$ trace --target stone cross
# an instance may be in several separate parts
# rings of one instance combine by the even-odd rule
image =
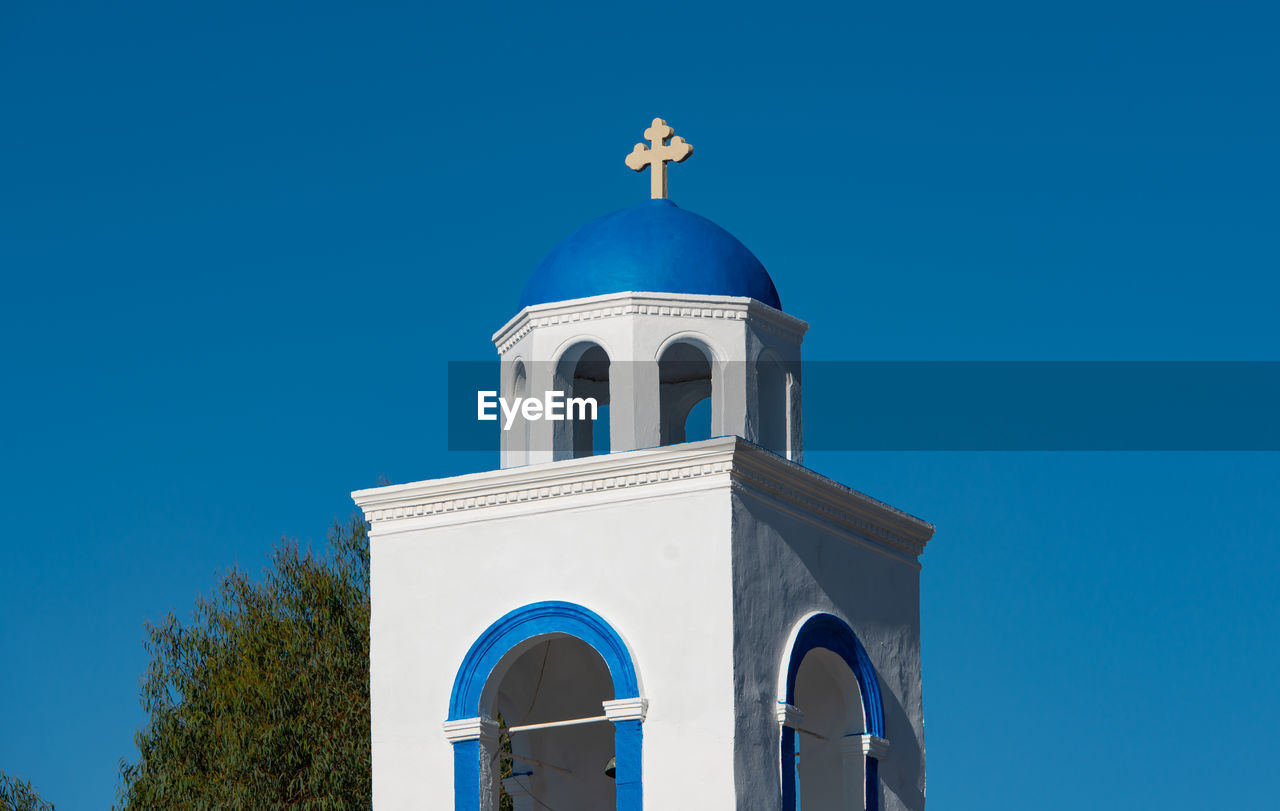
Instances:
[[[694,148],[681,137],[677,136],[673,138],[674,131],[662,118],[655,118],[649,128],[644,131],[644,138],[650,142],[650,146],[637,142],[632,152],[626,156],[626,165],[633,170],[639,172],[647,167],[651,167],[651,199],[662,199],[667,197],[667,161],[682,162],[692,154]],[[671,137],[670,143],[665,142]]]

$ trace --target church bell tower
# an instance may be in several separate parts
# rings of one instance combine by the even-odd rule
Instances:
[[[374,804],[376,809],[619,811],[705,809],[923,809],[925,780],[921,692],[918,559],[934,527],[803,467],[800,344],[809,325],[784,311],[775,285],[760,261],[729,232],[667,199],[667,163],[686,160],[693,148],[656,118],[625,162],[651,174],[651,199],[593,221],[567,237],[534,269],[513,318],[495,333],[503,400],[514,403],[554,392],[597,405],[594,417],[550,421],[522,411],[503,426],[499,470],[358,491],[352,495],[370,523],[372,580],[371,673]]]

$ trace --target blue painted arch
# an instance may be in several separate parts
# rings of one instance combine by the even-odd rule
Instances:
[[[483,716],[488,708],[482,706],[487,687],[503,658],[529,640],[552,635],[573,636],[591,646],[604,660],[613,681],[614,699],[639,698],[639,679],[629,650],[617,632],[597,614],[582,606],[570,602],[548,601],[530,604],[512,611],[495,621],[472,645],[459,668],[451,693],[448,720],[458,720]],[[642,811],[642,725],[640,719],[615,721],[616,811]],[[477,811],[481,806],[481,748],[478,740],[454,742],[454,811]]]
[[[794,706],[796,682],[800,667],[806,655],[814,649],[826,649],[840,656],[852,672],[859,686],[866,733],[884,738],[884,713],[879,680],[871,660],[851,627],[843,619],[828,613],[815,613],[808,616],[793,633],[781,679],[779,701]],[[796,735],[794,728],[782,727],[780,752],[783,811],[797,811],[795,749]],[[864,791],[867,811],[880,811],[879,763],[875,758],[868,757],[866,762]]]
[[[878,678],[868,655],[850,626],[837,616],[827,613],[815,613],[805,620],[795,637],[789,656],[782,699],[789,704],[794,704],[795,682],[804,656],[813,649],[822,648],[834,652],[843,659],[855,676],[860,689],[867,733],[884,738],[884,712]]]
[[[481,712],[480,703],[490,676],[504,656],[515,647],[533,638],[550,634],[563,634],[576,637],[594,648],[605,661],[613,681],[615,699],[639,697],[638,679],[629,651],[621,638],[606,621],[585,607],[570,602],[548,601],[532,604],[513,610],[496,621],[475,641],[466,655],[455,679],[449,706],[449,720],[477,717]]]

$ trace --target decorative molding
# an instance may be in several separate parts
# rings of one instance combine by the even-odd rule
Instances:
[[[930,524],[735,436],[655,448],[630,451],[356,491],[351,495],[376,530],[393,522],[411,519],[453,518],[456,514],[560,499],[597,495],[612,499],[622,490],[642,492],[647,486],[673,483],[691,489],[726,486],[754,496],[768,498],[804,516],[815,517],[896,555],[919,556],[935,530]]]
[[[352,495],[372,524],[407,518],[432,516],[498,506],[556,499],[561,497],[614,491],[648,485],[709,477],[727,473],[731,464],[728,460],[654,467],[640,470],[610,471],[613,475],[592,475],[590,470],[580,477],[559,477],[552,481],[513,482],[511,487],[484,488],[474,492],[461,492],[419,499],[409,498],[379,506],[375,501],[363,499],[364,495],[374,491],[359,491]]]
[[[842,747],[846,753],[854,753],[878,760],[882,760],[889,750],[889,740],[867,733],[844,736],[842,740]]]
[[[449,716],[451,720],[473,718],[472,713],[485,713],[488,709],[482,705],[482,697],[491,675],[501,659],[512,649],[528,639],[554,633],[565,634],[576,637],[594,649],[607,666],[612,681],[613,693],[625,699],[639,696],[638,679],[630,652],[625,643],[609,623],[594,612],[580,605],[563,601],[545,601],[527,605],[509,612],[490,625],[473,643],[458,670],[450,697]]]
[[[637,292],[619,293],[531,306],[524,309],[494,334],[492,340],[501,356],[535,328],[626,316],[645,316],[734,320],[747,320],[798,343],[808,328],[808,323],[747,297]]]
[[[478,717],[448,720],[442,724],[445,736],[451,744],[467,741],[482,740],[487,744],[497,740],[499,729],[498,725],[489,719]]]
[[[647,699],[638,697],[602,701],[604,712],[609,721],[614,722],[633,720],[643,721],[646,716],[649,703]]]
[[[781,726],[794,729],[798,729],[802,726],[805,713],[795,706],[783,701],[778,701],[776,707],[776,714],[777,720]]]
[[[935,530],[933,525],[819,474],[799,464],[743,441],[745,445],[758,451],[735,456],[733,474],[734,486],[742,490],[759,492],[841,526],[864,538],[882,543],[898,551],[919,557]]]

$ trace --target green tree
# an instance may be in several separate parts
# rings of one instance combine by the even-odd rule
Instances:
[[[199,597],[190,622],[184,624],[171,615],[148,629],[149,668],[141,684],[141,702],[149,720],[135,736],[139,757],[132,763],[122,760],[118,803],[125,808],[304,808],[368,808],[371,804],[369,685],[369,549],[366,523],[355,517],[330,529],[327,556],[319,557],[287,540],[281,541],[261,582],[255,582],[237,568],[227,572],[213,596]]]
[[[54,806],[40,798],[30,783],[8,775],[0,770],[0,811],[54,811]]]

